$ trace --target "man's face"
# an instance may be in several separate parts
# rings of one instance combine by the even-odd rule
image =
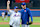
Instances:
[[[18,10],[18,9],[14,9],[16,13]]]
[[[24,9],[26,6],[27,5],[22,5],[20,6]]]

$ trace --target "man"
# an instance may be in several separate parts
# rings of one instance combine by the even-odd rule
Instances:
[[[10,13],[10,23],[9,21],[10,27],[20,27],[20,24],[21,14],[22,13],[18,12],[18,7],[16,5],[14,8],[14,12],[12,9],[11,11],[9,7],[10,1],[8,1],[7,4],[7,9]]]
[[[9,21],[7,20],[8,14],[6,10],[5,15],[6,17],[5,20]]]
[[[5,12],[4,11],[0,14],[2,14],[2,20],[4,21]]]
[[[22,27],[29,27],[29,24],[32,24],[33,20],[31,13],[29,8],[26,7],[26,3],[23,2],[21,6],[22,7],[21,12],[22,23]],[[29,21],[29,17],[31,17],[31,22]]]

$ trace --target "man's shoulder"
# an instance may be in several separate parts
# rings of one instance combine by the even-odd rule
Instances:
[[[17,12],[22,12],[24,10],[22,9]]]
[[[22,12],[17,12],[20,13]]]
[[[22,8],[21,11],[23,10]]]
[[[21,13],[22,12],[25,10],[21,9]]]
[[[31,9],[27,8],[25,9],[29,11]]]
[[[13,12],[14,12],[14,10],[10,10]]]
[[[18,14],[21,14],[21,12],[18,12]]]

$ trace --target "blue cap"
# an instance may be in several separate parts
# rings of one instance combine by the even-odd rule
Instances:
[[[22,5],[26,5],[25,1],[24,3],[23,1]]]
[[[14,9],[17,9],[18,7],[19,6],[15,6]]]

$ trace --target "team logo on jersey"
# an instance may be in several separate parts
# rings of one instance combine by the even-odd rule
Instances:
[[[21,15],[16,15],[16,14],[12,17],[19,17]]]
[[[26,12],[26,10],[23,11]]]
[[[16,16],[16,15],[17,14],[13,15]]]
[[[19,16],[21,15],[16,15]]]

